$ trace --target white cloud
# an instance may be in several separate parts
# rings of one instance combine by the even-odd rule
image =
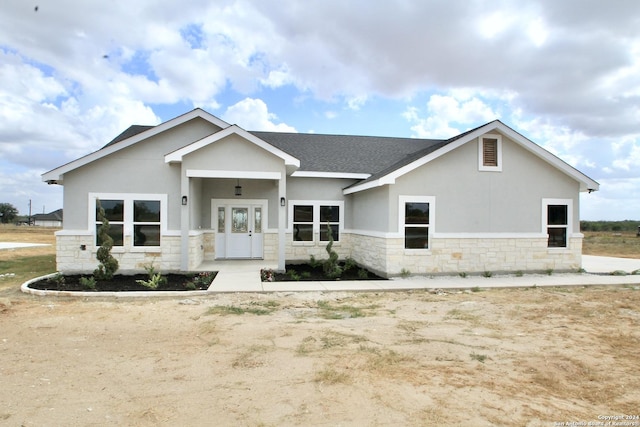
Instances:
[[[260,99],[247,98],[228,108],[222,116],[223,119],[229,123],[236,124],[247,130],[254,131],[297,132],[295,128],[283,123],[273,123],[278,118],[274,113],[269,113],[267,105]]]
[[[446,138],[454,136],[469,128],[486,123],[499,117],[498,113],[482,100],[472,95],[466,90],[457,94],[445,95],[433,94],[427,103],[427,111],[424,118],[420,117],[419,109],[410,106],[403,115],[409,122],[413,123],[411,129],[417,137],[426,138]]]

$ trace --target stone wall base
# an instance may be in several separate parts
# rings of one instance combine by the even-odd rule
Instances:
[[[582,237],[569,238],[569,248],[553,249],[547,248],[547,238],[432,238],[429,251],[404,249],[404,240],[400,238],[388,238],[342,233],[340,242],[335,242],[333,248],[341,259],[351,257],[360,265],[386,277],[408,274],[420,275],[474,273],[574,271],[581,269]],[[144,272],[145,268],[151,266],[164,271],[180,271],[181,237],[174,235],[162,236],[160,250],[139,249],[126,251],[122,248],[114,248],[112,253],[119,263],[121,273]],[[96,249],[93,244],[94,235],[82,234],[73,235],[64,233],[56,236],[57,271],[68,273],[91,273],[97,266]],[[194,232],[189,237],[189,270],[196,270],[203,261],[215,259],[215,232]],[[292,234],[286,234],[285,258],[287,263],[308,262],[312,255],[319,260],[327,259],[326,242],[292,242]],[[278,262],[278,233],[264,233],[264,261]],[[131,248],[131,242],[125,241],[124,248]]]

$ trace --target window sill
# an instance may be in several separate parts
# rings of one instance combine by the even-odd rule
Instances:
[[[427,248],[428,249],[411,249],[403,248],[404,254],[404,255],[408,255],[410,256],[415,255],[431,255],[432,253],[431,249]]]

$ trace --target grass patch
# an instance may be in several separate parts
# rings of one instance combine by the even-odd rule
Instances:
[[[614,257],[637,258],[640,251],[640,238],[636,237],[635,232],[624,232],[620,233],[604,232],[589,232],[585,231],[583,242],[583,254],[587,255],[608,256]]]
[[[322,370],[317,372],[316,371],[313,381],[317,383],[333,385],[338,384],[346,384],[351,382],[351,377],[347,374],[336,370],[331,368],[326,368]]]
[[[233,368],[254,368],[262,366],[265,364],[265,361],[261,359],[261,356],[267,352],[270,348],[266,346],[262,345],[252,345],[242,352],[233,360],[232,365]]]
[[[472,353],[470,355],[471,359],[479,362],[484,363],[488,356],[482,354]]]
[[[239,315],[250,314],[259,316],[262,315],[268,315],[274,312],[280,305],[274,301],[268,301],[266,302],[251,302],[248,307],[242,306],[235,306],[231,305],[215,306],[208,308],[204,315]]]
[[[0,280],[0,289],[9,288],[19,286],[28,280],[45,275],[53,273],[56,271],[55,255],[52,254],[48,255],[39,255],[0,260],[0,275],[4,275]]]
[[[481,317],[473,314],[463,310],[457,309],[453,309],[446,313],[445,319],[452,319],[470,322],[470,323],[475,324],[479,323]]]
[[[370,314],[370,310],[374,310],[380,306],[373,304],[367,306],[361,307],[345,304],[334,304],[328,301],[321,300],[317,302],[320,317],[327,319],[340,319],[364,317]]]

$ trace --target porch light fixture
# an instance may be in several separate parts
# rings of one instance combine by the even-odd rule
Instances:
[[[239,178],[237,181],[237,185],[235,187],[235,196],[241,196],[242,194],[242,188],[239,183]]]
[[[284,207],[286,204],[286,202],[285,197],[281,197],[280,200],[280,206]]]
[[[186,206],[188,201],[188,198],[185,194],[183,197],[182,195],[181,204],[184,206]]]

